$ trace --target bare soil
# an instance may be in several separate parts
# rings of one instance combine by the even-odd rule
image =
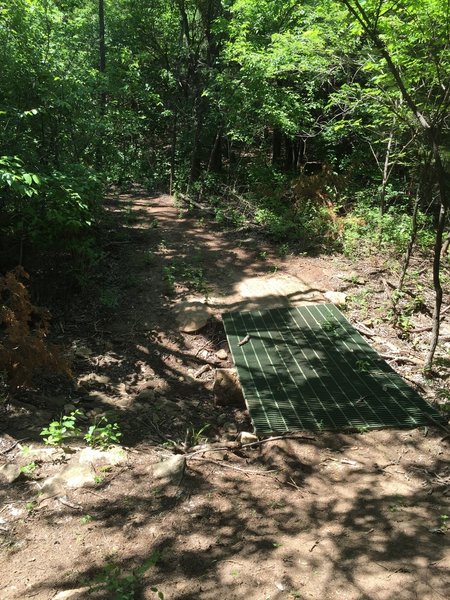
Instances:
[[[435,376],[426,379],[420,371],[429,336],[431,293],[425,288],[422,305],[411,308],[409,320],[395,329],[386,317],[395,267],[386,257],[355,262],[340,257],[280,256],[280,251],[256,231],[224,231],[198,214],[184,213],[169,196],[129,195],[111,197],[104,232],[104,260],[95,286],[66,310],[54,313],[55,337],[72,355],[74,382],[44,376],[37,387],[11,396],[1,415],[0,463],[28,464],[22,446],[43,447],[38,431],[70,404],[84,411],[90,421],[99,413],[120,424],[128,457],[126,465],[95,471],[95,485],[48,497],[38,494],[45,478],[59,471],[71,456],[69,449],[35,462],[35,469],[0,489],[0,596],[1,600],[66,598],[154,599],[159,589],[166,599],[331,600],[437,600],[449,598],[450,536],[450,438],[440,427],[348,433],[300,434],[239,449],[234,431],[252,431],[246,407],[215,406],[212,390],[214,368],[233,366],[215,353],[227,347],[220,316],[222,309],[241,305],[240,283],[260,277],[263,286],[272,275],[301,279],[305,297],[329,290],[341,290],[349,295],[347,315],[428,400],[448,401],[448,366],[445,330]],[[211,298],[211,318],[201,331],[189,334],[178,330],[174,308],[181,300],[205,297]],[[154,464],[187,450],[183,476],[165,485],[154,477]],[[427,275],[427,266],[418,261],[416,283]],[[146,569],[146,561],[157,551],[157,564]],[[213,453],[200,444],[216,444]],[[74,454],[83,443],[72,443]]]

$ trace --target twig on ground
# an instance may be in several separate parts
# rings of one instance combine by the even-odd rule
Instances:
[[[397,362],[402,362],[415,365],[415,366],[419,366],[423,363],[419,359],[411,358],[407,357],[403,355],[394,355],[382,353],[378,354],[386,360],[393,360]]]
[[[304,435],[287,434],[287,435],[274,436],[257,441],[242,445],[240,449],[245,449],[250,447],[254,447],[270,442],[280,440],[290,439],[305,440],[310,440],[315,441],[317,437]]]
[[[195,457],[195,458],[191,455],[186,455],[186,459],[193,459],[197,461],[203,461],[210,462],[219,466],[223,468],[229,468],[243,473],[249,475],[266,476],[271,477],[271,474],[278,472],[277,470],[261,471],[244,469],[227,463],[212,459],[199,457]]]
[[[198,356],[201,351],[211,344],[211,341],[209,340],[199,348],[194,355],[196,357]]]
[[[59,502],[64,505],[76,510],[82,510],[82,505],[77,504],[73,503],[67,499],[68,498],[64,496],[58,498]]]
[[[376,337],[376,333],[372,332],[365,326],[361,323],[357,322],[353,324],[353,327],[360,333],[370,338]]]
[[[23,438],[22,438],[16,441],[6,449],[1,452],[1,454],[6,454],[16,447],[20,442],[30,439],[27,437]]]
[[[211,370],[211,368],[210,364],[205,364],[194,373],[194,378],[198,378],[199,377],[204,373],[209,370]]]

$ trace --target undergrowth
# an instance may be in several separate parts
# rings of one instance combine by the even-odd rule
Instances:
[[[30,384],[36,372],[43,370],[56,374],[63,374],[71,378],[70,368],[66,360],[62,355],[60,348],[47,342],[46,337],[49,331],[50,313],[45,309],[35,306],[31,302],[27,288],[22,281],[28,278],[27,273],[20,266],[0,278],[0,373],[5,373],[8,384],[13,388]]]

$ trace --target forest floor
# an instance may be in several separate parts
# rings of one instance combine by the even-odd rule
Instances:
[[[297,599],[306,600],[437,600],[448,598],[450,557],[450,438],[438,427],[346,433],[299,434],[297,438],[268,441],[252,448],[239,448],[235,433],[252,429],[245,407],[215,405],[212,391],[214,368],[232,366],[220,315],[223,310],[253,302],[265,305],[280,300],[272,281],[298,282],[305,298],[317,298],[328,289],[348,294],[347,318],[367,332],[369,341],[429,400],[449,397],[444,325],[438,374],[426,380],[420,370],[429,335],[430,315],[424,310],[413,312],[400,335],[387,320],[377,318],[386,311],[393,270],[386,256],[358,262],[339,257],[292,256],[251,231],[224,231],[198,214],[181,211],[170,197],[133,194],[111,197],[104,234],[104,261],[91,295],[73,304],[70,310],[53,312],[57,341],[71,351],[74,379],[70,384],[55,378],[43,378],[35,389],[11,396],[0,418],[0,463],[12,482],[0,488],[0,599],[153,599],[159,589],[167,600]],[[83,443],[73,441],[69,448],[50,450],[42,444],[39,430],[62,412],[80,408],[90,422],[104,414],[123,429],[123,451],[113,467],[87,459],[91,481],[69,487],[59,476],[69,468],[79,466]],[[182,300],[203,300],[206,292],[211,311],[206,327],[193,333],[180,332],[176,312]],[[201,443],[218,445],[213,452],[202,452]],[[414,268],[422,277],[427,270],[420,261]],[[431,306],[429,298],[425,289],[423,305]],[[22,465],[21,476],[12,472]]]

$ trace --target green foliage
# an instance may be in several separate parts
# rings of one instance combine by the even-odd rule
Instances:
[[[28,463],[27,464],[20,467],[20,472],[26,476],[28,476],[32,475],[37,468],[37,466],[36,462],[32,461]]]
[[[173,294],[175,290],[175,286],[177,281],[181,282],[191,290],[201,293],[207,296],[209,293],[210,289],[207,282],[203,268],[195,263],[195,256],[194,260],[188,263],[183,260],[179,259],[174,260],[171,264],[163,267],[163,277],[166,287],[167,294]]]
[[[46,427],[41,430],[40,434],[45,444],[50,445],[59,445],[65,442],[66,440],[80,435],[81,431],[76,425],[77,417],[81,415],[81,411],[77,409],[78,410],[73,411],[68,415],[64,415],[58,420],[53,421]]]
[[[89,427],[87,432],[84,436],[84,440],[91,446],[106,449],[114,444],[119,444],[122,434],[117,423],[109,423],[106,417],[104,416],[96,419],[95,423]]]
[[[95,584],[90,586],[90,592],[105,591],[112,600],[134,600],[137,596],[142,585],[145,574],[150,568],[156,565],[160,557],[158,552],[154,551],[141,565],[128,574],[124,573],[118,565],[111,562],[106,565],[102,573],[96,580]],[[153,586],[149,590],[160,600],[164,600],[164,594]]]
[[[367,192],[358,195],[358,200],[353,209],[343,221],[343,244],[344,252],[349,256],[354,255],[355,251],[359,252],[363,249],[368,252],[376,251],[383,247],[389,249],[398,254],[403,253],[410,239],[412,224],[412,215],[402,204],[388,208],[385,214],[381,215],[379,207],[372,201],[366,199]],[[433,235],[429,216],[420,212],[418,216],[419,230],[417,240],[418,248],[425,250],[431,247],[433,239]]]
[[[69,439],[82,435],[82,431],[77,425],[77,418],[81,416],[82,412],[77,409],[68,415],[64,415],[58,420],[53,421],[46,427],[41,430],[40,434],[46,445],[60,445]],[[118,423],[110,423],[106,417],[102,416],[97,419],[88,429],[83,438],[90,446],[105,449],[114,444],[119,444],[122,435]]]

